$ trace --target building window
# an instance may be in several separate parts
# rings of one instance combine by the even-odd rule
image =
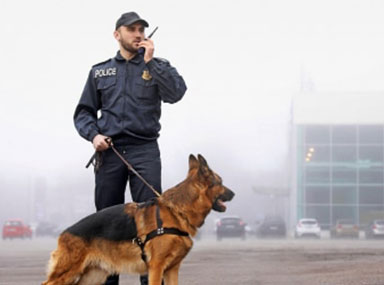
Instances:
[[[333,186],[332,189],[332,203],[337,204],[356,204],[357,202],[357,191],[356,186],[352,185],[350,186]]]
[[[354,146],[333,146],[332,151],[332,183],[340,184],[355,184],[357,181],[357,173],[355,165],[356,163],[356,156],[357,148]]]
[[[366,168],[360,168],[359,171],[359,184],[382,184],[384,183],[383,174],[383,168],[381,167],[368,167]]]
[[[330,187],[328,186],[307,186],[306,189],[306,193],[305,195],[306,199],[306,203],[311,204],[328,204],[330,201]]]
[[[335,144],[356,144],[357,140],[357,127],[353,125],[354,126],[332,126],[332,143]]]
[[[383,147],[381,146],[360,146],[359,149],[359,164],[363,164],[370,165],[374,164],[382,166],[383,164]]]
[[[341,164],[345,165],[346,163],[349,164],[356,164],[357,150],[356,146],[333,146],[332,151],[332,160],[333,164]]]
[[[368,125],[366,126],[359,126],[358,131],[359,144],[383,144],[383,126]]]
[[[305,136],[305,140],[306,144],[329,144],[330,142],[330,130],[329,126],[308,126],[306,127]]]
[[[305,170],[305,180],[306,184],[329,184],[330,182],[330,169],[327,167],[307,167]]]
[[[384,191],[383,186],[360,186],[359,189],[359,200],[360,204],[383,204],[383,199]]]
[[[356,169],[352,168],[342,167],[338,167],[334,166],[332,170],[332,183],[337,184],[356,184],[357,182],[357,174]]]

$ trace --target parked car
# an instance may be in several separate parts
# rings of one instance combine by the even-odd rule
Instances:
[[[265,237],[271,236],[272,237],[285,237],[286,235],[286,226],[285,222],[281,217],[277,216],[267,216],[258,228],[257,232],[257,236],[262,238]]]
[[[339,219],[341,220],[337,220],[335,225],[331,228],[330,233],[330,237],[333,238],[340,238],[344,237],[351,238],[358,238],[359,236],[359,229],[358,225],[351,220],[347,219]]]
[[[365,230],[365,235],[367,239],[378,238],[383,238],[384,236],[384,220],[381,220],[377,219],[371,222]]]
[[[216,224],[216,232],[217,240],[221,240],[224,237],[239,237],[243,239],[246,239],[246,225],[244,221],[239,217],[235,216],[227,216],[218,220]]]
[[[308,237],[314,237],[320,239],[321,229],[319,225],[317,220],[312,218],[304,218],[299,220],[296,226],[294,236],[295,234],[295,238]]]
[[[27,225],[23,223],[24,222],[20,219],[13,219],[6,221],[3,226],[3,230],[2,235],[3,240],[7,239],[20,238],[32,238],[32,232],[31,228]]]

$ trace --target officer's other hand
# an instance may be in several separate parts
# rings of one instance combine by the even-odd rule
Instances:
[[[147,63],[151,60],[152,60],[154,53],[154,43],[151,39],[147,38],[148,39],[145,39],[139,43],[139,47],[141,47],[145,48],[144,59],[145,63]]]
[[[96,151],[103,151],[109,148],[109,144],[106,141],[106,139],[109,139],[109,137],[99,134],[95,136],[93,140],[93,145]]]

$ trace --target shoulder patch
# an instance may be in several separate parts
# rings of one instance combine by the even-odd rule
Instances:
[[[164,63],[169,63],[169,61],[168,60],[163,58],[156,57],[154,58],[157,62]]]
[[[106,63],[112,60],[112,58],[110,58],[106,60],[98,63],[92,66],[93,67],[95,67]]]

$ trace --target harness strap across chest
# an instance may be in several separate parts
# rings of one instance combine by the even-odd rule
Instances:
[[[147,257],[144,250],[145,244],[150,240],[158,236],[164,235],[165,234],[169,234],[183,236],[189,236],[189,234],[176,228],[163,228],[163,222],[160,217],[160,209],[157,203],[157,200],[155,200],[156,210],[156,215],[157,229],[154,230],[147,234],[146,238],[143,242],[140,238],[141,237],[137,237],[132,241],[135,242],[140,246],[142,253],[141,257],[146,264],[147,261]]]

